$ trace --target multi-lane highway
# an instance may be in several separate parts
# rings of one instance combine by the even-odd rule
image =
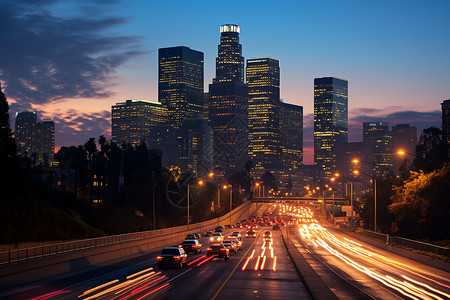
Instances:
[[[228,229],[223,232],[224,237],[234,231],[241,231],[243,242],[243,248],[235,254],[231,252],[229,260],[207,258],[206,250],[210,244],[209,237],[201,237],[200,241],[203,245],[202,253],[188,255],[187,265],[182,268],[173,266],[158,269],[157,262],[158,251],[118,261],[113,265],[91,268],[87,271],[74,273],[14,289],[0,292],[0,297],[11,299],[84,299],[231,299],[312,299],[307,290],[308,284],[303,282],[295,270],[282,238],[281,231],[266,227],[261,227],[256,230],[257,234],[256,238],[245,238],[246,229]],[[289,251],[299,251],[329,289],[340,299],[450,299],[450,277],[447,272],[441,271],[379,249],[350,238],[333,227],[321,226],[314,218],[309,209],[280,205],[265,204],[259,213],[270,212],[286,219],[291,218],[291,225],[288,225],[289,236],[295,247]],[[266,236],[265,231],[270,231],[271,236]]]

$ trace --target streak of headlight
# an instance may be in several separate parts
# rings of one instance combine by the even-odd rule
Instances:
[[[207,256],[205,255],[203,255],[198,258],[188,263],[188,267],[189,266],[199,261],[205,257]]]
[[[444,296],[448,298],[450,298],[450,295],[442,291],[436,289],[426,284],[412,279],[404,275],[402,275],[403,278],[415,283],[431,290]],[[436,283],[438,283],[437,281]]]
[[[201,265],[210,260],[214,258],[214,256],[210,256],[210,257],[205,259],[198,264],[197,263],[197,267],[201,266]]]
[[[273,266],[272,270],[275,272],[276,270],[277,258],[275,255],[273,262]]]
[[[257,271],[258,269],[259,264],[260,260],[260,256],[258,256],[257,259],[256,264],[255,262],[254,270]]]
[[[429,297],[422,293],[416,291],[416,287],[414,286],[411,288],[403,282],[396,279],[388,275],[386,275],[386,279],[387,277],[391,282],[391,283],[393,282],[403,289],[407,292],[421,298],[428,300],[433,300],[433,298]]]
[[[246,268],[251,258],[252,257],[248,257],[242,268],[242,271],[245,271]]]
[[[410,288],[415,290],[419,292],[427,295],[435,299],[441,300],[445,300],[444,299],[430,292],[429,292],[422,288],[414,286],[414,285],[406,281],[404,281],[404,284]]]
[[[263,257],[265,253],[266,249],[267,248],[264,248],[260,256]]]
[[[264,256],[261,264],[260,270],[264,270],[264,268],[266,260],[266,256]]]
[[[271,252],[271,258],[275,257],[274,256],[273,252],[274,254],[274,250],[272,247]]]
[[[136,299],[139,300],[140,300],[145,298],[151,294],[169,285],[171,283],[167,283],[155,289],[144,295],[139,298]]]
[[[348,240],[346,241],[350,242],[361,247],[363,247],[362,244],[356,242],[346,238],[343,239]]]
[[[311,241],[314,245],[316,247],[318,247],[318,245],[312,238]]]
[[[126,279],[130,279],[139,275],[146,272],[153,270],[153,268],[149,268],[144,270],[143,270],[139,272],[133,274],[126,277]]]
[[[256,250],[253,250],[251,255],[250,258],[253,258],[255,251]]]
[[[155,282],[159,281],[162,279],[166,277],[166,275],[165,275],[156,279],[141,286],[138,287],[140,288],[135,289],[128,295],[120,299],[120,300],[128,298],[145,290],[153,286]]]
[[[95,291],[110,285],[116,283],[120,281],[118,279],[114,279],[116,280],[113,280],[102,285],[98,286],[86,291],[82,294],[77,297],[79,298],[85,296]]]
[[[58,291],[53,292],[31,299],[34,300],[43,300],[48,299],[52,297],[60,295],[64,293],[70,292],[70,290],[60,290]]]

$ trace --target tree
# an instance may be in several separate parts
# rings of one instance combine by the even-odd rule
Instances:
[[[430,172],[437,169],[441,168],[448,157],[448,153],[447,144],[443,137],[442,130],[436,127],[431,127],[423,130],[415,150],[416,154],[413,164],[413,169],[416,171],[422,170],[425,172]]]
[[[411,172],[411,176],[402,185],[395,188],[395,194],[391,197],[392,203],[389,207],[389,211],[392,212],[399,227],[399,234],[407,237],[416,238],[427,238],[435,240],[448,238],[448,234],[450,231],[450,225],[447,218],[450,214],[450,164],[446,164],[443,168],[429,173],[419,172]]]
[[[275,191],[279,190],[278,189],[278,185],[276,179],[273,174],[269,171],[266,171],[261,177],[262,182],[263,186],[267,189],[271,188]]]
[[[12,134],[10,127],[9,106],[5,95],[1,90],[1,84],[0,86],[0,166],[2,166],[2,170],[7,171],[9,174],[3,174],[3,180],[1,180],[2,184],[6,184],[4,186],[9,188],[5,190],[11,190],[11,184],[14,184],[18,178],[18,175],[20,171],[18,162],[16,146],[15,140],[13,139]],[[5,199],[9,197],[0,197]]]

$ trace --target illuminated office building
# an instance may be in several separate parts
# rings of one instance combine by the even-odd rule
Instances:
[[[203,114],[204,106],[203,102],[204,96],[204,53],[182,46],[178,47],[164,48],[159,49],[158,99],[168,110],[169,122],[176,128],[180,128],[183,122],[187,118],[192,118]]]
[[[45,121],[37,123],[37,134],[38,132],[37,138],[38,160],[46,166],[51,165],[54,159],[55,145],[55,123],[52,121]]]
[[[392,127],[392,134],[391,149],[393,153],[402,150],[408,153],[414,154],[417,141],[417,128],[409,125],[410,124],[399,124]],[[408,171],[413,161],[414,157],[410,155],[404,156],[394,155],[392,163],[393,163],[393,170],[395,174],[399,174],[399,170],[403,162],[406,160],[406,165],[403,167],[406,167]]]
[[[442,116],[442,123],[443,139],[445,139],[447,143],[448,154],[450,157],[450,99],[446,100],[444,100],[442,104],[441,102]]]
[[[244,169],[245,164],[248,160],[248,116],[247,112],[248,104],[248,88],[244,81],[244,59],[242,56],[242,47],[239,43],[239,25],[223,25],[220,27],[221,35],[221,42],[218,48],[218,56],[216,60],[216,76],[213,80],[213,83],[209,85],[209,119],[213,132],[214,156],[214,171],[220,177],[227,176]]]
[[[14,132],[17,145],[17,153],[20,155],[25,155],[25,153],[31,158],[33,154],[37,154],[37,112],[27,111],[25,112],[20,112],[16,114],[15,125],[15,132]]]
[[[367,151],[369,158],[371,157],[370,163],[372,163],[372,172],[373,176],[378,177],[388,175],[392,170],[392,163],[393,155],[391,145],[392,136],[392,132],[389,130],[389,126],[388,122],[363,122],[363,142]]]
[[[280,106],[281,110],[280,127],[281,137],[282,163],[283,169],[287,170],[300,168],[303,164],[303,107],[301,106],[285,103],[281,103]]]
[[[160,103],[156,102],[141,100],[127,100],[124,102],[118,103],[114,106],[112,106],[112,112],[111,116],[112,120],[112,141],[119,145],[126,143],[135,146],[144,140],[148,142],[155,139],[151,137],[152,132],[157,126],[162,125],[166,126],[168,119],[168,113],[167,108]],[[163,130],[170,130],[168,127]],[[152,144],[148,146],[152,149]]]
[[[348,140],[348,81],[334,77],[314,78],[314,164],[322,169],[324,173],[323,177],[328,180],[335,171],[345,170],[345,157]]]
[[[248,105],[249,148],[248,149],[249,157],[253,163],[256,176],[259,177],[267,171],[279,169],[281,166],[281,144],[280,121],[280,76],[279,61],[271,58],[256,58],[247,60],[246,78],[247,78],[249,100]]]

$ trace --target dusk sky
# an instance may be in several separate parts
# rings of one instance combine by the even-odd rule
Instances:
[[[431,126],[441,127],[440,102],[450,98],[450,26],[448,22],[450,11],[450,1],[382,1],[192,1],[112,1],[2,0],[0,4],[0,25],[2,29],[0,53],[0,82],[9,102],[12,116],[18,111],[36,110],[40,119],[53,119],[56,124],[56,146],[84,144],[88,138],[103,135],[110,139],[110,106],[128,99],[141,99],[157,101],[157,48],[183,45],[205,53],[205,92],[215,75],[215,60],[220,37],[219,27],[223,24],[239,24],[241,29],[240,38],[245,58],[272,57],[280,60],[281,78],[281,98],[285,102],[304,106],[304,126],[305,164],[312,164],[313,82],[314,77],[335,76],[349,80],[349,141],[362,141],[362,121],[387,121],[391,124],[408,123],[421,129]]]

